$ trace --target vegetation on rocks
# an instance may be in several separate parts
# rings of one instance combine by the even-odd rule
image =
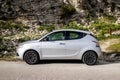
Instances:
[[[74,6],[69,3],[70,4],[63,4],[62,7],[62,13],[61,18],[68,18],[75,13],[76,10],[75,10]]]
[[[28,0],[15,0],[11,2],[10,0],[1,0],[0,3],[0,50],[0,55],[9,56],[14,56],[16,52],[16,48],[18,44],[25,41],[39,38],[42,35],[48,32],[52,31],[56,29],[70,29],[87,30],[91,32],[100,40],[107,39],[116,38],[120,37],[120,22],[119,18],[120,12],[119,14],[120,8],[120,2],[115,0],[68,0],[32,0],[34,1]],[[111,49],[117,50],[114,48],[119,48],[118,44],[116,44],[111,46],[114,46],[108,48]]]
[[[13,28],[21,30],[29,29],[31,27],[27,26],[26,26],[20,23],[16,23],[12,21],[6,21],[0,20],[0,28],[3,29],[12,29]]]
[[[91,25],[92,27],[95,31],[96,34],[97,32],[96,36],[100,39],[113,38],[111,37],[115,38],[116,36],[116,38],[120,36],[119,35],[115,35],[111,33],[118,30],[120,30],[120,25],[110,23],[106,23],[102,22],[100,23],[96,23]]]
[[[3,39],[4,39],[2,35],[0,35],[0,51],[5,51],[5,47],[2,45],[1,44],[3,43]]]
[[[119,52],[120,54],[120,41],[119,43],[110,45],[107,49],[107,50],[111,50],[111,52]]]
[[[65,29],[72,29],[83,30],[87,30],[89,29],[83,26],[85,25],[74,23],[76,22],[71,22],[67,25],[65,25],[60,28]]]
[[[45,26],[39,26],[38,30],[43,31],[45,30],[49,32],[55,30],[55,26],[53,25],[47,25]]]
[[[21,37],[17,36],[17,37],[14,35],[21,34],[22,34],[30,28],[29,26],[26,26],[20,23],[17,23],[11,20],[3,21],[5,20],[0,20],[0,57],[10,56],[14,56],[16,52],[16,47],[21,40],[22,42]],[[27,37],[25,37],[23,41],[25,41]],[[28,38],[27,40],[29,40]]]
[[[71,22],[67,25],[60,26],[59,28],[53,25],[39,26],[35,28],[27,26],[22,25],[24,24],[17,23],[10,21],[2,21],[1,19],[0,24],[1,31],[0,38],[0,54],[1,52],[3,56],[14,56],[16,52],[16,48],[19,43],[29,40],[35,39],[40,37],[41,35],[54,30],[57,29],[69,29],[86,30],[90,31],[94,34],[93,35],[97,36],[99,40],[107,39],[112,38],[118,38],[120,34],[112,34],[112,32],[119,30],[120,30],[120,24],[115,24],[115,20],[117,20],[113,17],[103,17],[98,19],[93,18],[92,20],[94,20],[89,26],[85,26],[84,24],[79,23],[79,24],[76,22]],[[115,43],[115,45],[111,45],[114,47],[109,47],[109,49],[113,49],[114,51],[116,51],[114,50],[119,51],[118,49],[119,47],[117,43],[117,47]],[[8,34],[9,32],[13,32],[13,34]],[[8,31],[6,34],[5,31],[8,30]]]

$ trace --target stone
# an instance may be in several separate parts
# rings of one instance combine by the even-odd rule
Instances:
[[[113,12],[115,16],[119,16],[120,15],[119,12],[120,12],[118,8],[119,8],[120,2],[120,0],[11,0],[1,0],[0,3],[0,19],[15,19],[15,20],[21,17],[23,18],[18,20],[25,23],[23,24],[33,26],[42,25],[47,25],[51,24],[60,25],[66,22],[69,23],[66,20],[61,18],[62,12],[62,6],[65,4],[70,4],[74,7],[76,11],[72,16],[76,16],[74,20],[72,17],[70,17],[69,16],[68,21],[75,21],[81,23],[81,20],[90,15],[94,17],[98,17],[105,14],[108,15],[108,14],[113,15]],[[112,6],[113,3],[116,6]],[[76,14],[76,13],[77,13],[77,17]],[[24,19],[25,17],[25,21]]]
[[[0,52],[0,58],[4,55],[2,54],[4,53]]]
[[[118,54],[115,53],[113,54],[112,55],[111,53],[110,58],[116,58],[114,57]]]
[[[17,46],[21,38],[23,40],[28,40],[38,38],[42,35],[48,32],[46,31],[40,31],[37,29],[41,26],[39,25],[49,25],[53,24],[59,27],[62,25],[62,26],[65,24],[69,24],[69,22],[75,22],[79,24],[84,24],[83,28],[84,27],[89,26],[95,22],[91,20],[90,19],[91,16],[97,18],[101,17],[104,15],[109,15],[114,16],[119,19],[117,19],[116,24],[120,24],[120,0],[0,0],[0,20],[12,20],[17,23],[18,22],[20,22],[26,26],[30,26],[30,29],[28,29],[25,32],[20,30],[14,29],[0,29],[0,34],[5,37],[4,38],[3,42],[0,45],[3,45],[6,49],[6,50],[2,52],[0,50],[0,53],[6,54],[15,54],[15,49]],[[61,16],[63,13],[62,6],[66,5],[64,4],[70,4],[75,8],[75,12],[68,17],[66,18],[61,18]],[[120,36],[120,31],[116,31],[111,34],[119,34]],[[93,32],[97,33],[97,29],[93,29]],[[105,36],[110,36],[107,34],[105,34]],[[3,23],[4,23],[6,24],[7,23],[3,21]],[[114,57],[114,55],[111,56]],[[1,54],[0,55],[1,57]]]
[[[116,22],[116,24],[120,24],[120,17],[119,17]]]

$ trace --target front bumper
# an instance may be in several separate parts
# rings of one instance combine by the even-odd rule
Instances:
[[[23,47],[18,47],[16,51],[17,51],[16,54],[17,58],[22,59],[23,59],[24,49]]]
[[[19,56],[18,52],[17,54],[16,52],[16,56]]]

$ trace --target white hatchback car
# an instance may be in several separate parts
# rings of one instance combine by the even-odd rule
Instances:
[[[19,45],[17,49],[17,57],[24,60],[26,63],[30,64],[34,64],[39,62],[39,60],[53,59],[57,60],[58,59],[73,59],[82,60],[85,64],[90,65],[94,65],[97,61],[97,60],[101,53],[101,50],[98,41],[90,32],[81,30],[75,30],[68,29],[64,30],[57,30],[49,33],[38,40],[36,40],[24,42],[20,44]]]

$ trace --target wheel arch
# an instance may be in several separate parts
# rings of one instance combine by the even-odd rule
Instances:
[[[81,59],[83,60],[83,58],[84,54],[85,54],[90,51],[95,53],[98,59],[98,55],[97,52],[96,52],[93,50],[88,50],[84,52]]]
[[[38,51],[34,49],[28,49],[24,52],[23,56],[23,60],[24,60],[24,56],[27,51],[35,51],[37,54],[40,60],[40,55]]]

